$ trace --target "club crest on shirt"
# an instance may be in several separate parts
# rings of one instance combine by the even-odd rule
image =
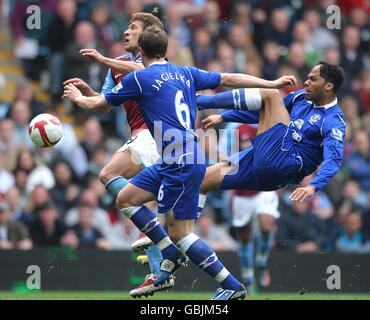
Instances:
[[[311,116],[309,120],[309,123],[312,125],[321,119],[321,116],[319,114],[315,114]]]
[[[304,121],[303,119],[298,119],[294,121],[294,124],[299,130],[303,127]]]
[[[331,136],[335,139],[341,141],[343,141],[343,132],[336,128],[332,128]]]

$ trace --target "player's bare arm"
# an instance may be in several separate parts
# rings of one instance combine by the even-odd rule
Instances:
[[[244,87],[247,88],[269,88],[278,89],[282,88],[286,86],[293,86],[297,84],[297,80],[295,76],[291,75],[287,75],[271,81],[263,79],[249,75],[237,73],[221,73],[221,81],[220,86],[226,86],[236,88]]]
[[[123,74],[127,74],[133,71],[144,69],[144,67],[142,63],[133,62],[129,61],[125,61],[109,58],[101,54],[95,49],[81,49],[80,52],[81,55],[88,57],[98,62],[106,65],[112,69],[116,69],[119,73]]]
[[[79,89],[73,84],[69,84],[64,87],[64,91],[63,98],[67,98],[78,105],[82,108],[90,111],[97,112],[105,114],[109,112],[111,107],[105,100],[102,95],[89,97],[83,95]]]
[[[83,95],[89,97],[96,96],[100,96],[100,93],[97,92],[92,89],[86,82],[79,78],[71,78],[62,83],[64,87],[70,84],[73,84],[76,88],[80,90]]]

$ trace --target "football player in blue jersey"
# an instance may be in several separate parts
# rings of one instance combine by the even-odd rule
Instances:
[[[232,156],[228,159],[208,168],[201,189],[202,194],[215,189],[247,189],[263,191],[276,190],[288,184],[299,184],[303,178],[311,174],[318,168],[316,175],[308,185],[297,187],[290,196],[291,201],[302,201],[324,187],[339,170],[343,159],[344,142],[346,127],[343,114],[337,100],[336,94],[344,79],[344,73],[341,67],[324,62],[319,62],[309,73],[303,89],[289,94],[283,100],[278,90],[270,89],[236,89],[211,96],[197,96],[197,104],[199,109],[210,109],[214,108],[231,109],[237,109],[210,116],[203,121],[203,126],[207,128],[223,121],[249,123],[259,123],[257,135],[252,141],[252,147]]]
[[[104,166],[99,175],[99,179],[104,185],[109,194],[116,198],[120,190],[127,184],[130,179],[144,168],[153,164],[157,161],[159,157],[154,140],[151,135],[141,114],[136,101],[125,101],[122,105],[125,109],[127,121],[131,132],[131,137],[113,155],[109,163]],[[140,55],[138,41],[139,36],[144,29],[154,25],[161,29],[165,29],[159,18],[149,13],[141,12],[137,12],[132,15],[128,26],[123,35],[123,47],[127,53],[114,59],[109,58],[102,55],[95,49],[84,49],[80,50],[81,54],[109,67],[101,93],[96,92],[85,82],[81,79],[77,78],[73,78],[64,82],[64,85],[73,84],[86,96],[100,96],[100,94],[108,93],[130,72],[144,68]],[[174,279],[154,288],[153,289],[152,285],[159,272],[162,259],[161,252],[156,246],[150,245],[150,239],[141,235],[139,239],[132,244],[133,251],[141,252],[145,249],[151,273],[146,276],[144,282],[130,291],[130,295],[135,296],[145,295],[147,288],[153,292],[169,288],[174,285]],[[156,203],[145,204],[154,210]],[[121,118],[116,114],[118,120]]]
[[[72,84],[66,85],[64,95],[85,109],[104,111],[111,105],[119,105],[126,100],[138,100],[140,110],[157,145],[161,160],[153,166],[146,168],[134,177],[118,194],[117,205],[123,213],[161,249],[163,259],[159,276],[153,286],[166,282],[176,270],[189,258],[204,271],[220,283],[221,287],[216,292],[214,299],[221,300],[243,299],[246,294],[245,288],[224,266],[210,247],[193,233],[194,222],[198,215],[198,196],[206,168],[204,154],[198,143],[194,130],[196,111],[196,91],[213,88],[218,86],[279,88],[288,85],[295,85],[296,79],[292,76],[285,76],[274,81],[269,81],[242,74],[230,74],[204,71],[193,67],[180,67],[169,63],[165,60],[168,40],[165,32],[153,26],[143,31],[139,38],[142,59],[146,68],[129,74],[109,93],[96,97],[86,97]],[[159,213],[164,213],[167,217],[169,236],[159,223],[155,214],[142,204],[157,199]]]

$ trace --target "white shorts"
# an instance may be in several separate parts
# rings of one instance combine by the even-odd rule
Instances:
[[[279,200],[276,191],[271,191],[269,192],[261,192],[255,195],[251,196],[234,196],[232,199],[232,220],[233,226],[238,227],[242,227],[251,222],[257,215],[264,214],[271,215],[276,219],[280,217],[280,214],[278,210],[278,206]]]
[[[127,142],[119,149],[115,152],[123,152],[127,150],[131,152],[134,157],[133,161],[140,164],[144,167],[148,167],[152,165],[160,159],[160,157],[157,151],[155,142],[149,130],[148,129],[144,129],[137,134],[129,138]]]

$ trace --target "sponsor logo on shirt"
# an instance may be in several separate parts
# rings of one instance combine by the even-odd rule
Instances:
[[[294,130],[292,134],[293,139],[297,141],[298,142],[300,142],[302,139],[302,137],[298,132]]]
[[[343,141],[343,132],[336,128],[333,128],[331,132],[331,136],[335,139],[341,141]]]

